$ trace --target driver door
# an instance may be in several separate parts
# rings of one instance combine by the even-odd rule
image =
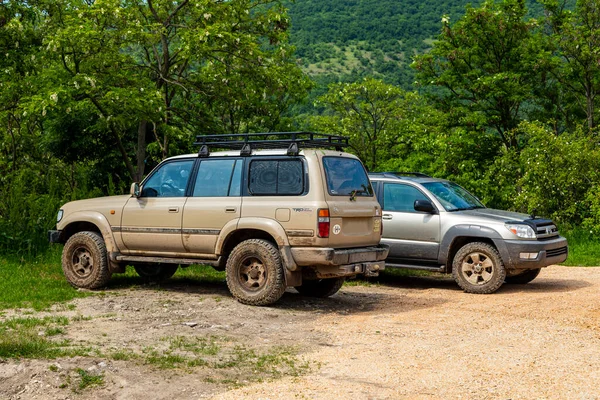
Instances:
[[[186,252],[182,240],[182,220],[183,210],[187,199],[186,193],[189,177],[194,164],[194,160],[176,160],[165,163],[157,168],[143,184],[141,196],[137,198],[132,196],[124,206],[120,228],[123,242],[128,249],[127,254],[132,255],[169,255]]]

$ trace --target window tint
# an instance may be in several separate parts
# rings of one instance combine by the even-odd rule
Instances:
[[[144,183],[141,197],[181,197],[185,196],[185,192],[190,173],[194,162],[193,160],[166,162]]]
[[[292,160],[255,160],[251,162],[249,176],[250,180],[249,187],[250,193],[254,195],[297,195],[302,194],[304,187],[304,177],[302,160],[297,159]]]
[[[229,159],[227,160],[205,160],[201,161],[194,188],[193,197],[216,197],[239,196],[239,191],[241,172],[241,160]],[[235,178],[234,170],[237,172],[237,190],[231,178]],[[230,186],[235,189],[230,193]],[[240,167],[235,167],[237,163]]]
[[[414,208],[414,202],[417,200],[428,200],[428,198],[420,191],[414,187],[402,184],[384,184],[384,202],[383,207],[385,211],[408,212],[416,213],[417,212]]]
[[[345,157],[323,157],[323,163],[326,174],[329,194],[334,195],[342,195],[347,196],[353,194],[359,196],[373,196],[373,190],[365,170],[361,162],[357,159]]]

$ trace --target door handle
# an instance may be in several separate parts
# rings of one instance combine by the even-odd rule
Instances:
[[[235,207],[226,207],[225,210],[226,213],[235,213],[237,210],[237,208]]]
[[[168,210],[169,213],[178,213],[179,211],[179,207],[169,207]]]
[[[394,217],[390,214],[383,214],[382,219],[386,220],[390,220]]]

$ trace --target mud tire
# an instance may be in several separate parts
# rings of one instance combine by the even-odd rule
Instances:
[[[97,289],[105,286],[110,279],[112,275],[108,267],[108,261],[106,247],[102,236],[98,233],[90,231],[83,231],[75,234],[68,239],[64,247],[62,255],[62,266],[63,272],[69,284],[78,288],[93,289]]]
[[[301,286],[294,287],[301,295],[305,296],[323,298],[329,297],[333,295],[339,291],[345,281],[345,276],[340,278],[334,278],[314,280],[304,280]]]
[[[249,239],[238,244],[229,255],[226,265],[226,279],[229,290],[239,302],[244,304],[262,306],[274,303],[281,298],[286,288],[283,268],[278,248],[271,242],[261,239]]]
[[[149,283],[159,283],[169,279],[174,275],[178,268],[178,264],[134,264],[133,266],[136,272],[144,282]]]
[[[541,267],[536,269],[530,269],[523,272],[517,275],[509,276],[505,277],[505,282],[509,284],[526,284],[530,282],[536,278],[541,271]]]
[[[473,242],[465,245],[457,252],[453,260],[452,275],[459,286],[467,293],[484,294],[489,294],[494,292],[499,289],[504,282],[506,277],[506,271],[501,258],[496,248],[487,243],[479,242]]]

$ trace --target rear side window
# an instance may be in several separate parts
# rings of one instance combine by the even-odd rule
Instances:
[[[203,160],[200,164],[195,183],[193,197],[217,197],[240,196],[240,190],[241,170],[242,164],[241,160],[230,159],[228,160]]]
[[[414,187],[402,184],[384,184],[384,198],[383,207],[385,211],[406,212],[414,213],[419,212],[414,209],[414,202],[417,200],[428,200],[428,198],[420,191]]]
[[[329,195],[340,195],[373,196],[373,190],[365,170],[361,162],[357,159],[345,157],[323,157],[323,163],[326,175],[328,189]]]
[[[299,195],[303,193],[304,189],[304,172],[302,160],[297,159],[290,160],[255,160],[250,163],[249,178],[249,190],[252,195]]]

